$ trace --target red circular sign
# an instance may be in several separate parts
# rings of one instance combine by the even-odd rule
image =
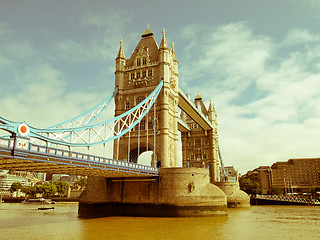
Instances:
[[[20,125],[19,123],[18,129],[18,133],[22,136],[27,136],[29,133],[29,128],[27,124],[23,123],[21,123]]]
[[[23,126],[20,127],[20,132],[24,134],[27,132],[27,127],[23,125]]]

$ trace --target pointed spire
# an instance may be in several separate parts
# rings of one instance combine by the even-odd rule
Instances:
[[[123,42],[121,38],[120,43],[120,48],[116,59],[126,59],[125,56],[123,48]]]
[[[163,33],[163,37],[160,45],[160,49],[169,49],[168,46],[165,36],[165,30],[163,27],[162,35]]]
[[[211,102],[211,99],[210,102],[208,110],[208,117],[211,122],[215,122],[214,121],[216,122],[217,116],[216,112],[214,108],[214,103]]]
[[[214,110],[214,103],[213,105],[211,99],[210,101],[208,111],[211,112],[215,111]]]

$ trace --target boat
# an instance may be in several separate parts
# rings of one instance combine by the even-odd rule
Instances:
[[[42,204],[55,204],[55,202],[50,199],[38,198],[34,199],[26,199],[21,203],[27,204],[31,203]]]
[[[53,210],[56,208],[52,207],[39,207],[38,210]]]

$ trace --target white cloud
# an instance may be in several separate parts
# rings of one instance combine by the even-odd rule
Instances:
[[[81,113],[92,107],[105,97],[97,89],[97,92],[75,91],[67,92],[67,83],[62,73],[48,64],[34,65],[27,73],[22,76],[19,76],[15,83],[17,88],[12,89],[8,87],[0,100],[1,112],[2,116],[14,121],[24,121],[36,127],[46,127],[64,121]]]
[[[269,165],[276,161],[284,161],[289,158],[302,157],[318,157],[320,152],[317,142],[320,131],[319,114],[320,79],[319,68],[319,53],[320,39],[318,35],[304,29],[291,29],[283,41],[279,43],[267,36],[255,35],[245,22],[224,25],[217,27],[192,25],[182,30],[182,37],[189,42],[185,49],[185,54],[179,58],[184,59],[181,71],[186,89],[198,92],[205,98],[212,98],[215,103],[218,115],[220,144],[225,164],[234,165],[243,173],[248,170],[263,165]]]

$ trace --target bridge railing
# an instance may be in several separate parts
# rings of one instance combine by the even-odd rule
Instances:
[[[0,149],[6,150],[7,152],[11,152],[14,156],[16,155],[25,157],[30,154],[31,155],[46,156],[44,157],[59,159],[66,159],[74,161],[80,163],[93,164],[101,166],[106,166],[116,168],[120,167],[124,169],[130,170],[135,169],[135,170],[145,172],[156,175],[158,174],[158,168],[154,167],[131,162],[127,162],[119,160],[88,154],[73,151],[34,144],[29,142],[29,139],[27,138],[16,137],[8,139],[0,137]]]

